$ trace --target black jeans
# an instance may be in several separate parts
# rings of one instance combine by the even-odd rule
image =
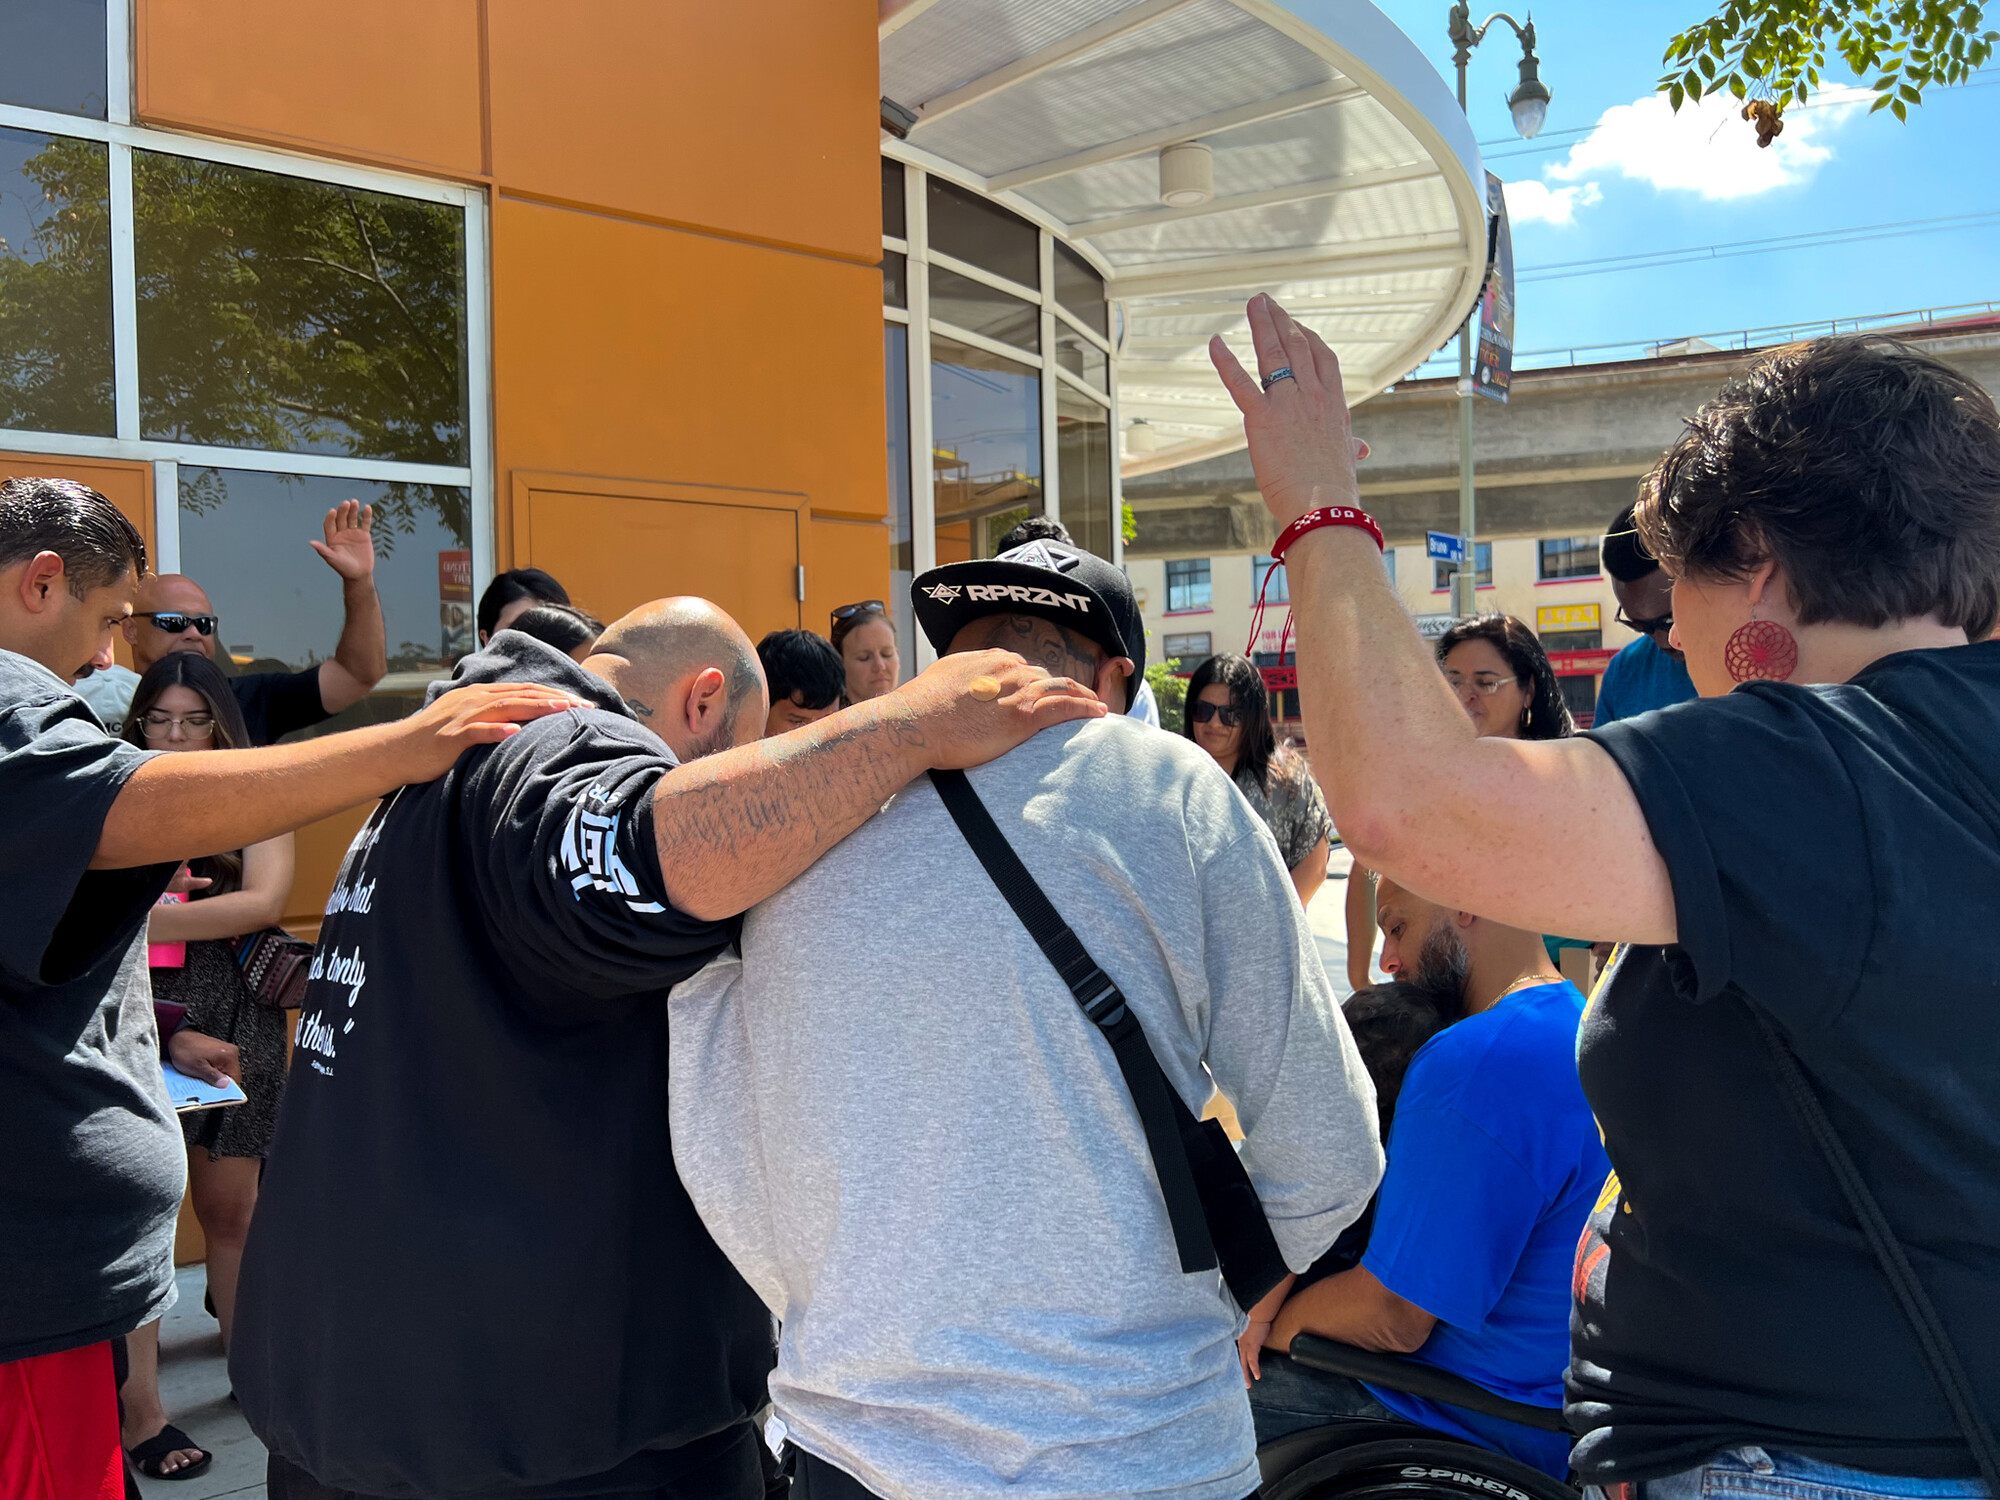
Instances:
[[[766,1495],[765,1480],[758,1454],[764,1446],[747,1423],[741,1428],[746,1440],[731,1444],[715,1458],[669,1484],[639,1491],[624,1490],[593,1496],[583,1491],[570,1500],[762,1500]],[[324,1485],[302,1468],[272,1452],[267,1463],[267,1500],[375,1500],[370,1497]]]
[[[792,1500],[881,1500],[843,1470],[792,1445],[788,1450],[793,1462]],[[1254,1491],[1246,1500],[1258,1500]],[[280,1500],[274,1493],[270,1500]]]

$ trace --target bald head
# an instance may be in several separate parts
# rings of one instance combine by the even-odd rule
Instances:
[[[154,616],[166,613],[190,617],[214,615],[213,605],[204,591],[194,580],[181,573],[145,576],[138,585],[131,616],[123,626],[137,668],[142,674],[155,662],[176,651],[195,652],[214,660],[216,641],[214,631],[204,636],[194,624],[185,624],[178,630],[164,630]]]
[[[702,598],[683,596],[649,602],[610,624],[583,666],[612,685],[639,719],[660,736],[683,762],[759,738],[768,712],[762,668],[751,640],[728,614]]]

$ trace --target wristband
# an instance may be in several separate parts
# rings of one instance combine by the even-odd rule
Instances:
[[[1272,545],[1271,554],[1274,561],[1282,561],[1284,554],[1297,539],[1309,531],[1332,526],[1352,526],[1366,531],[1376,543],[1379,551],[1384,550],[1384,538],[1380,527],[1370,514],[1355,507],[1334,506],[1319,508],[1306,512],[1284,528]]]

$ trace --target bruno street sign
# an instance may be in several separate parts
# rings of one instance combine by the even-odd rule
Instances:
[[[1464,539],[1460,536],[1428,530],[1427,535],[1427,559],[1462,564],[1465,556]]]

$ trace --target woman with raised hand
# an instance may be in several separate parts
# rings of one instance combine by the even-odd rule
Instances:
[[[1302,905],[1307,905],[1325,880],[1333,826],[1324,798],[1303,756],[1277,743],[1262,676],[1248,658],[1236,653],[1211,656],[1199,665],[1188,682],[1183,732],[1220,764],[1272,832]]]
[[[1641,490],[1640,535],[1673,577],[1674,631],[1701,698],[1559,741],[1480,738],[1444,683],[1379,564],[1379,534],[1361,510],[1337,359],[1262,295],[1248,306],[1262,382],[1216,341],[1210,352],[1239,408],[1293,591],[1303,708],[1340,828],[1360,859],[1429,898],[1531,930],[1603,933],[1623,941],[1578,1038],[1581,1076],[1615,1169],[1579,1250],[1569,1409],[1578,1473],[1600,1488],[1645,1480],[1649,1500],[1761,1485],[1831,1486],[1860,1495],[1965,1495],[2000,1490],[2000,1462],[1985,1413],[2000,1404],[2000,1152],[2000,644],[1983,641],[2000,611],[2000,416],[1987,392],[1958,372],[1889,339],[1836,337],[1771,351],[1695,415]],[[1909,954],[1952,953],[1912,988]]]

